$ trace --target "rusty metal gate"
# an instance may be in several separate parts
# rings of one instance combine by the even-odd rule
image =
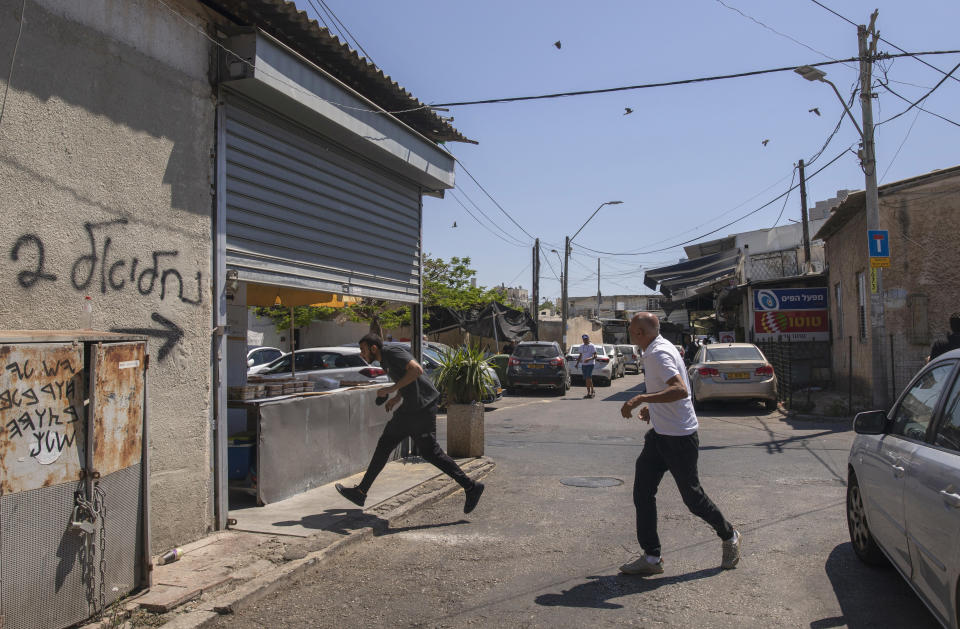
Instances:
[[[16,332],[0,332],[0,627],[7,629],[62,628],[101,614],[112,602],[149,582],[149,549],[146,512],[146,344],[142,337],[86,331]]]

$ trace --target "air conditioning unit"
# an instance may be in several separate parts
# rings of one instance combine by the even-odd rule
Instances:
[[[118,599],[150,583],[150,560],[147,480],[147,348],[144,336],[82,331],[0,331],[0,626],[4,629],[59,629],[101,614]]]

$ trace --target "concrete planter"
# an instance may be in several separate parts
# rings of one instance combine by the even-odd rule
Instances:
[[[484,408],[482,403],[477,402],[470,404],[448,404],[447,411],[447,451],[450,456],[455,458],[484,456]]]

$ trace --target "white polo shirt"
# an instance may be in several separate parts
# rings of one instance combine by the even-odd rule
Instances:
[[[689,393],[690,385],[683,360],[674,344],[658,335],[642,353],[645,375],[646,389],[648,393],[656,393],[666,388],[668,380],[675,376],[679,375],[687,388],[688,394],[686,398],[669,403],[649,403],[649,410],[652,426],[658,434],[673,436],[689,435],[698,430],[698,422]]]

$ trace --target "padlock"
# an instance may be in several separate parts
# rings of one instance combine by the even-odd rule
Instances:
[[[77,532],[83,535],[95,535],[96,531],[94,524],[95,524],[95,515],[93,520],[82,518],[80,514],[80,506],[78,503],[74,508],[71,519],[69,530]]]

